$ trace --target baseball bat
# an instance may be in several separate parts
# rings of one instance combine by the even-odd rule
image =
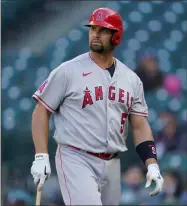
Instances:
[[[40,192],[37,188],[36,202],[36,206],[40,206],[41,198],[42,191],[40,189]]]

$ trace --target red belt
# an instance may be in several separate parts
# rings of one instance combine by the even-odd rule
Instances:
[[[117,153],[109,154],[111,153],[96,153],[85,151],[87,153],[96,157],[101,158],[99,159],[109,160],[117,156]],[[75,149],[81,151],[82,149],[76,147],[71,145],[69,145],[67,146]]]

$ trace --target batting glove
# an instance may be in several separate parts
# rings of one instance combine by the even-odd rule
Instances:
[[[145,187],[146,188],[148,188],[151,184],[153,180],[156,184],[156,185],[155,189],[152,192],[148,193],[152,196],[154,196],[160,193],[162,190],[163,185],[164,181],[160,173],[159,167],[156,163],[154,164],[149,164],[148,167],[148,171],[146,176],[147,180]]]
[[[38,153],[36,154],[35,155],[35,160],[33,162],[31,169],[31,173],[34,179],[34,183],[37,185],[37,189],[40,190],[42,189],[45,182],[50,175],[51,173],[51,171],[49,159],[49,155],[45,153]]]

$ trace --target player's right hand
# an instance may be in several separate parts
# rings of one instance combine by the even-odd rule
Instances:
[[[46,179],[50,176],[51,172],[50,164],[49,159],[49,155],[46,153],[39,153],[35,154],[35,160],[33,162],[31,169],[31,173],[33,177],[34,181],[34,182],[37,186],[37,189],[40,190],[42,189]]]

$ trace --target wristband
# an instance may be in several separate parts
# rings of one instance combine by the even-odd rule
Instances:
[[[157,160],[156,148],[155,145],[154,141],[150,141],[152,140],[148,141],[145,141],[136,146],[136,151],[140,157],[143,163],[145,164],[146,160],[150,158],[153,158]]]

